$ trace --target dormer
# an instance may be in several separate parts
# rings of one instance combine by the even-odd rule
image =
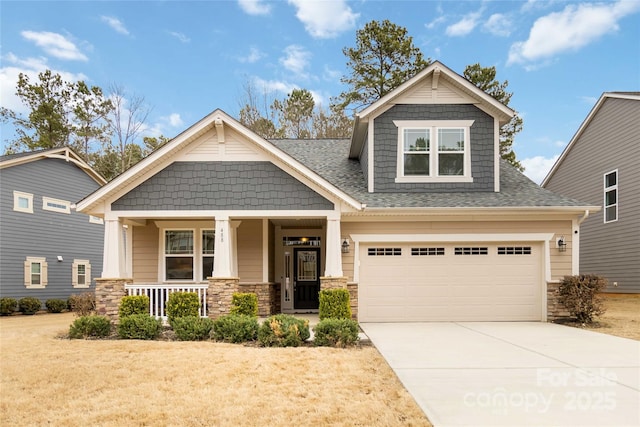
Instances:
[[[366,179],[369,192],[496,192],[500,191],[499,151],[499,129],[514,116],[515,112],[492,97],[458,74],[436,61],[421,72],[356,115],[350,150],[350,158],[359,160]]]

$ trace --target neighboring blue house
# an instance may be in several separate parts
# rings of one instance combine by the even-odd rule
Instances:
[[[66,299],[71,295],[93,290],[95,286],[94,278],[101,273],[104,235],[103,219],[75,212],[75,203],[105,184],[105,180],[68,147],[0,156],[0,187],[1,191],[0,216],[0,297],[20,298],[29,296],[39,298],[43,303],[49,299]]]

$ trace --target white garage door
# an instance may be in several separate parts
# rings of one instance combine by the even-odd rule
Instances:
[[[444,321],[539,321],[542,317],[541,297],[542,263],[542,251],[540,243],[511,243],[469,244],[457,243],[406,243],[360,244],[360,276],[358,290],[359,309],[358,317],[361,322]]]

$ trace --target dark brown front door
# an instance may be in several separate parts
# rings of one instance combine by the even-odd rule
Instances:
[[[294,252],[294,309],[317,309],[319,305],[320,277],[320,248],[296,248]]]

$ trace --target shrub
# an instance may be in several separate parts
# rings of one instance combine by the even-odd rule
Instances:
[[[254,293],[241,293],[237,292],[232,295],[232,299],[230,313],[231,314],[254,316],[258,316],[258,304],[257,295]]]
[[[300,345],[310,337],[308,320],[299,319],[287,314],[277,314],[266,319],[258,330],[258,340],[262,346],[275,347],[287,347],[291,346],[296,347]]]
[[[166,311],[169,323],[172,325],[174,319],[182,317],[192,316],[199,317],[200,301],[197,294],[193,292],[172,292],[169,296],[166,306]]]
[[[36,298],[32,297],[23,297],[18,302],[19,311],[26,315],[33,315],[41,309],[42,305],[40,300]]]
[[[178,339],[182,341],[201,341],[208,338],[213,327],[213,320],[206,318],[202,318],[198,316],[187,316],[174,319],[172,325],[172,327]]]
[[[329,318],[321,321],[313,328],[314,332],[314,344],[317,346],[348,347],[356,344],[359,338],[359,327],[356,321],[349,319],[341,319]]]
[[[319,319],[321,320],[330,318],[347,319],[351,319],[350,296],[347,289],[337,288],[335,289],[328,289],[320,291],[319,296]]]
[[[250,341],[254,341],[257,337],[259,326],[257,318],[253,316],[236,314],[229,314],[231,315],[222,316],[216,319],[213,323],[213,329],[211,335],[211,337],[217,341],[221,341],[235,343]]]
[[[4,297],[6,298],[0,298],[0,315],[5,316],[10,315],[17,310],[17,306],[18,306],[17,300],[10,298]]]
[[[65,300],[59,299],[50,299],[46,301],[45,305],[49,313],[60,313],[66,309],[67,309],[67,303]]]
[[[95,294],[91,292],[83,292],[85,293],[71,295],[68,300],[69,309],[73,312],[78,316],[87,316],[91,314],[95,311],[96,305],[95,298]]]
[[[111,329],[111,323],[107,317],[94,315],[87,316],[83,316],[76,318],[69,328],[69,337],[72,339],[85,339],[89,337],[101,338],[109,336]]]
[[[132,315],[121,318],[117,328],[118,336],[123,339],[131,339],[152,340],[158,337],[162,329],[162,321],[146,314],[134,314]]]
[[[138,296],[126,296],[122,298],[119,308],[118,314],[120,318],[135,314],[142,314],[149,315],[149,297],[145,295],[140,295]]]
[[[603,277],[591,274],[580,274],[582,275],[565,276],[561,282],[559,287],[560,303],[566,307],[572,317],[575,317],[580,323],[592,323],[594,317],[602,315],[605,311],[602,298],[597,295],[607,286],[607,280]]]

